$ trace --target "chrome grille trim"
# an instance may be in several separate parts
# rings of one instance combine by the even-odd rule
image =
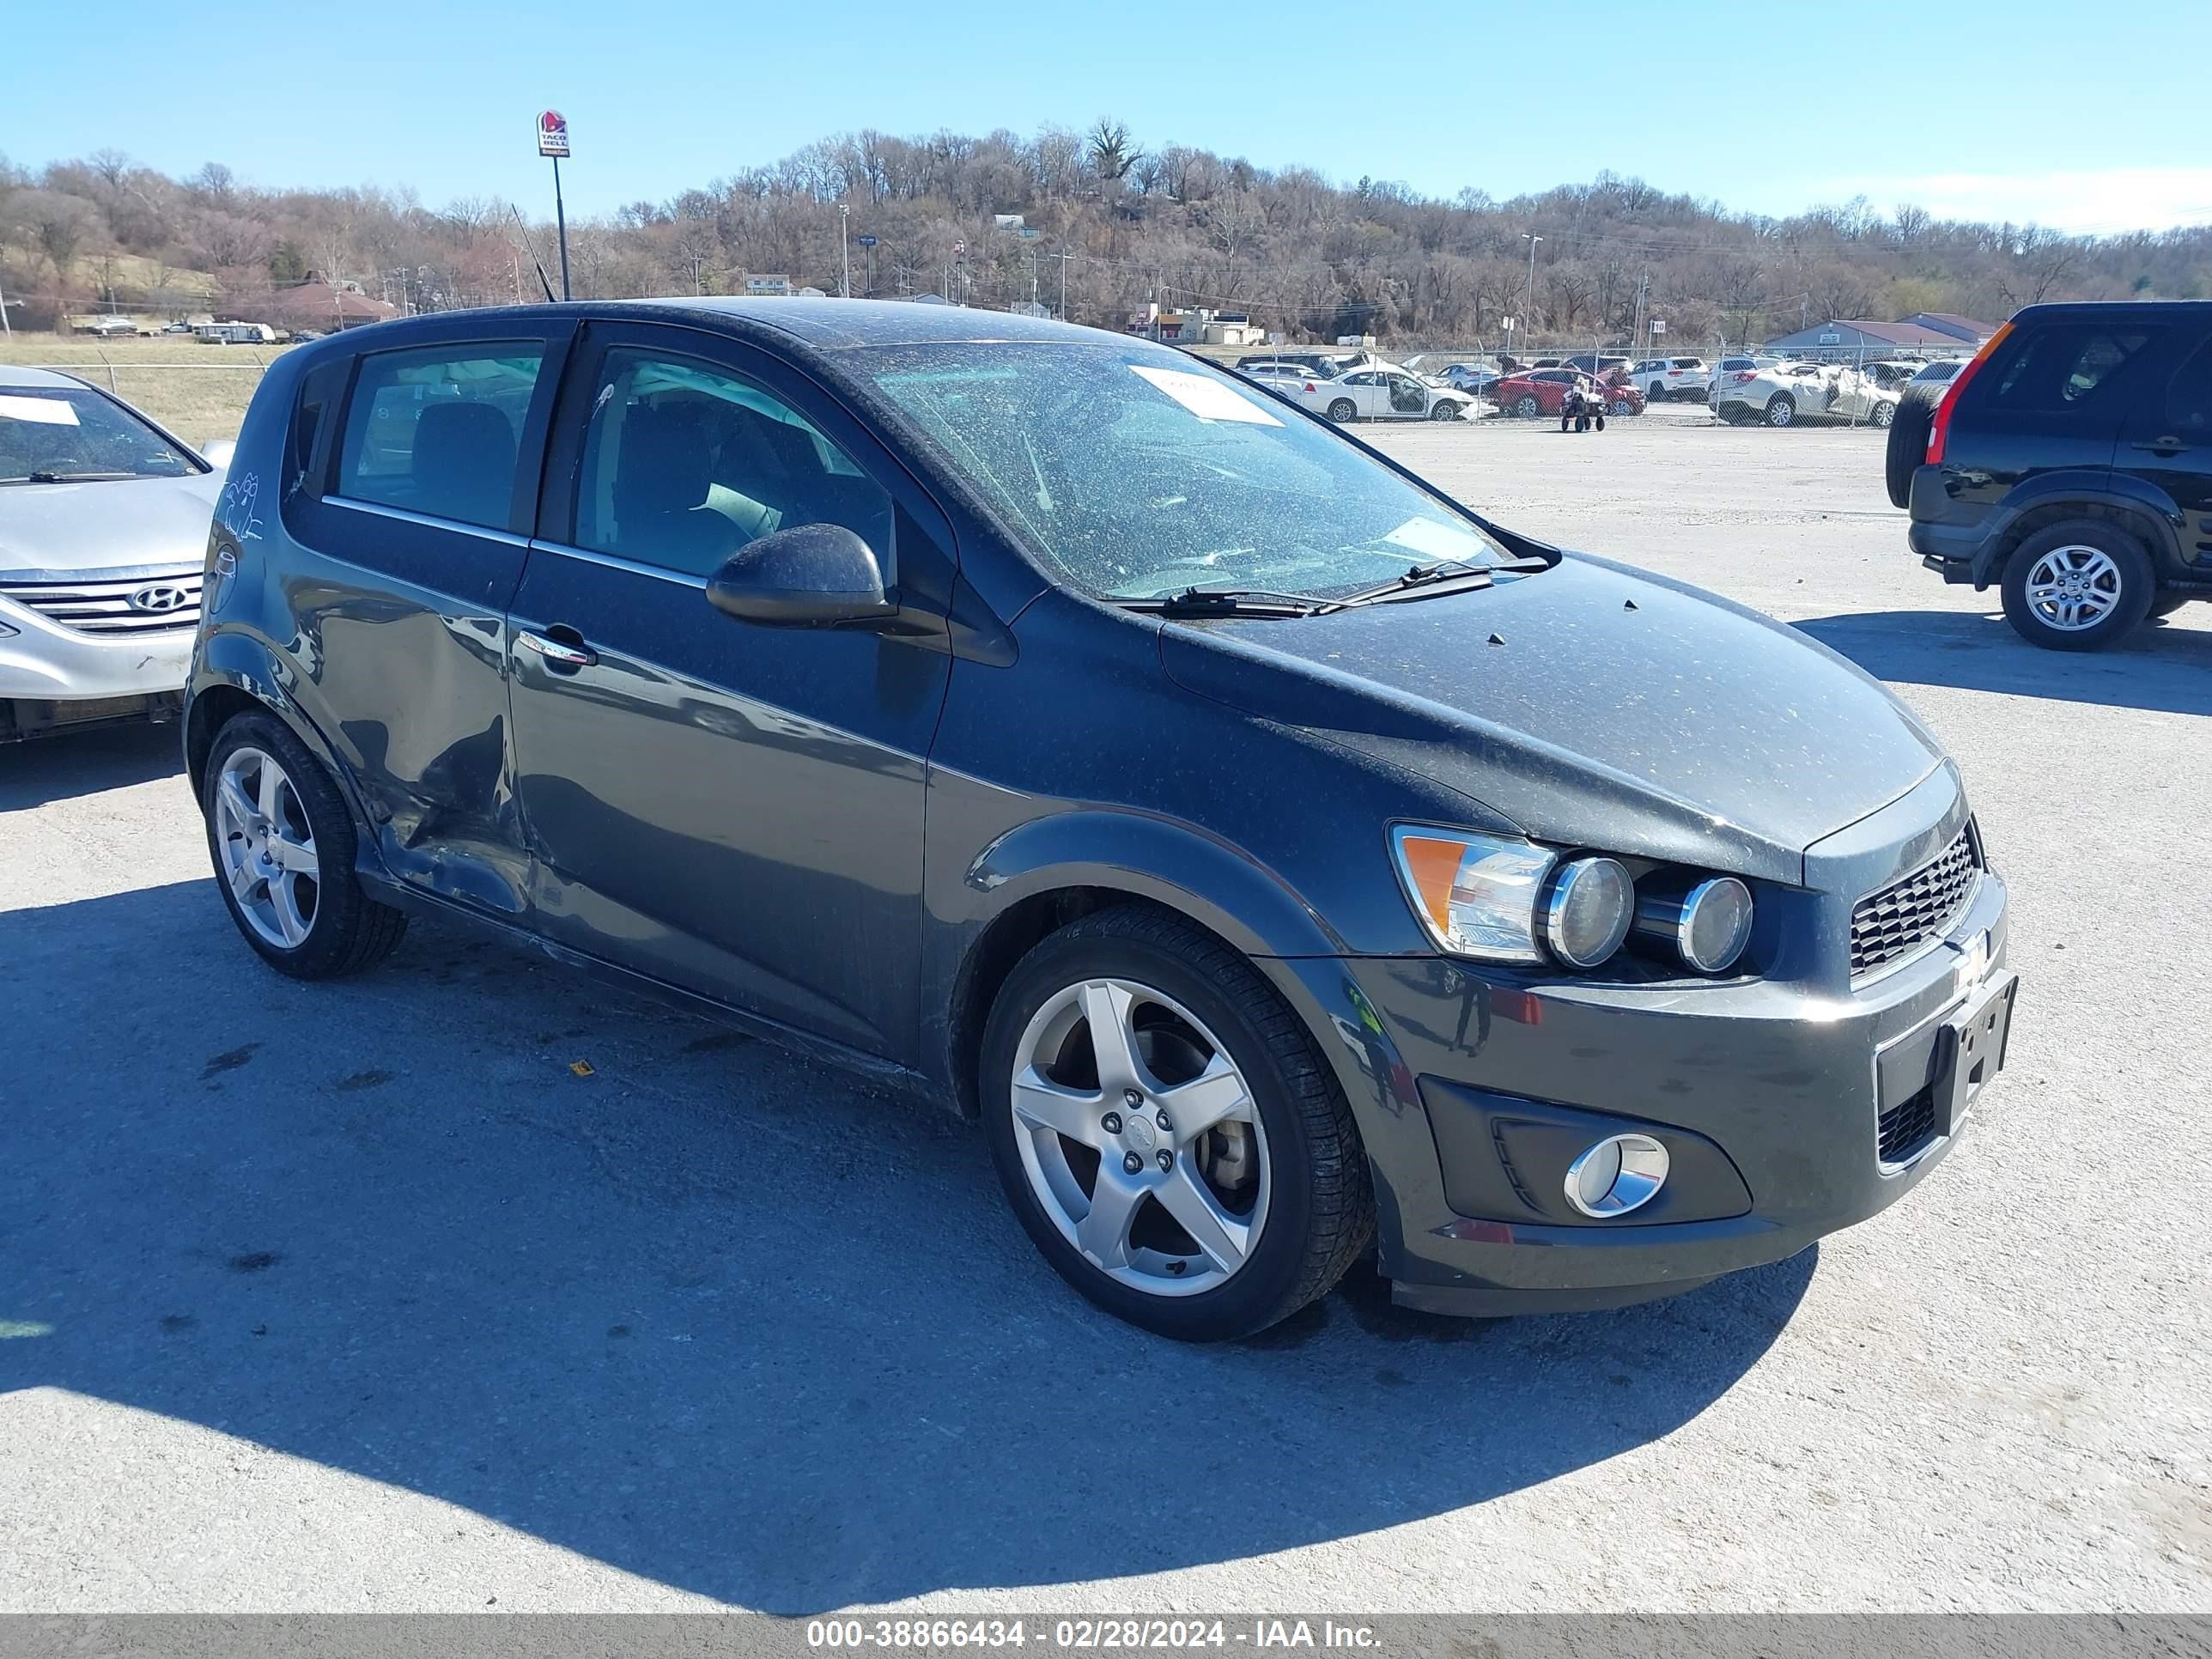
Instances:
[[[94,635],[184,630],[196,628],[200,617],[203,572],[196,569],[165,577],[111,578],[30,583],[0,580],[0,597],[26,608],[50,622],[75,632]],[[150,612],[133,606],[131,596],[150,587],[173,587],[186,595],[185,603],[171,610]]]
[[[1850,927],[1851,973],[1854,979],[1893,964],[1940,936],[1970,899],[1978,879],[1980,860],[1969,823],[1942,852],[1910,873],[1857,901],[1852,908]]]

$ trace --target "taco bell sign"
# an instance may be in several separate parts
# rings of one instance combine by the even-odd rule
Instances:
[[[546,110],[537,117],[538,145],[540,156],[563,160],[570,155],[568,127],[565,117],[556,111]]]

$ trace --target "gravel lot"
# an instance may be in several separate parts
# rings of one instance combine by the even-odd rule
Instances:
[[[1060,1287],[1005,1212],[976,1134],[759,1045],[443,928],[422,927],[383,971],[343,986],[297,987],[255,964],[222,915],[167,731],[0,750],[0,985],[11,1016],[0,1139],[0,1609],[605,1610],[731,1603],[792,1613],[910,1598],[963,1609],[2202,1609],[2212,1607],[2212,1395],[2204,1368],[2212,1236],[2197,1209],[2211,1073],[2203,1054],[2212,605],[2145,629],[2124,651],[2075,660],[2027,648],[1978,597],[1921,572],[1881,490],[1879,434],[1723,429],[1674,408],[1584,437],[1514,422],[1383,432],[1381,445],[1510,523],[1712,586],[1796,623],[1897,686],[1958,755],[2015,899],[2013,961],[2026,975],[2008,1072],[1944,1169],[1899,1208],[1784,1265],[1619,1315],[1465,1324],[1397,1313],[1370,1276],[1255,1346],[1193,1352],[1115,1326]]]

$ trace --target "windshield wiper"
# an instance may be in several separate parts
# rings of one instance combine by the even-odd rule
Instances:
[[[103,481],[128,478],[137,475],[129,472],[114,471],[97,471],[58,472],[48,471],[33,471],[21,481],[34,483],[56,483],[75,482]]]
[[[1449,560],[1413,568],[1391,580],[1331,602],[1330,610],[1391,601],[1404,597],[1428,597],[1431,592],[1476,591],[1492,586],[1496,572],[1523,572],[1548,568],[1540,560],[1519,560],[1482,565]]]
[[[1313,598],[1257,588],[1202,588],[1192,586],[1173,594],[1146,599],[1116,599],[1121,608],[1146,613],[1170,616],[1303,617],[1332,606]]]

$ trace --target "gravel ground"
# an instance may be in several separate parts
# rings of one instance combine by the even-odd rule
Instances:
[[[0,751],[0,987],[12,1017],[0,1138],[0,1610],[611,1610],[730,1603],[790,1613],[907,1599],[964,1609],[2203,1609],[2212,1606],[2212,1396],[2203,1370],[2212,1237],[2191,1203],[2211,1091],[2203,1050],[2212,605],[2083,660],[2033,652],[1977,597],[1920,571],[1881,491],[1877,434],[1722,429],[1669,409],[1583,438],[1510,422],[1382,433],[1382,446],[1512,524],[1708,585],[1799,624],[1897,686],[1960,757],[2014,901],[2014,962],[2026,975],[2010,1068],[1944,1168],[1903,1205],[1786,1264],[1620,1315],[1469,1324],[1397,1313],[1370,1275],[1254,1346],[1188,1351],[1105,1321],[1052,1279],[1003,1209],[976,1135],[777,1052],[441,927],[418,927],[393,964],[345,986],[298,987],[253,963],[222,913],[167,732]]]

